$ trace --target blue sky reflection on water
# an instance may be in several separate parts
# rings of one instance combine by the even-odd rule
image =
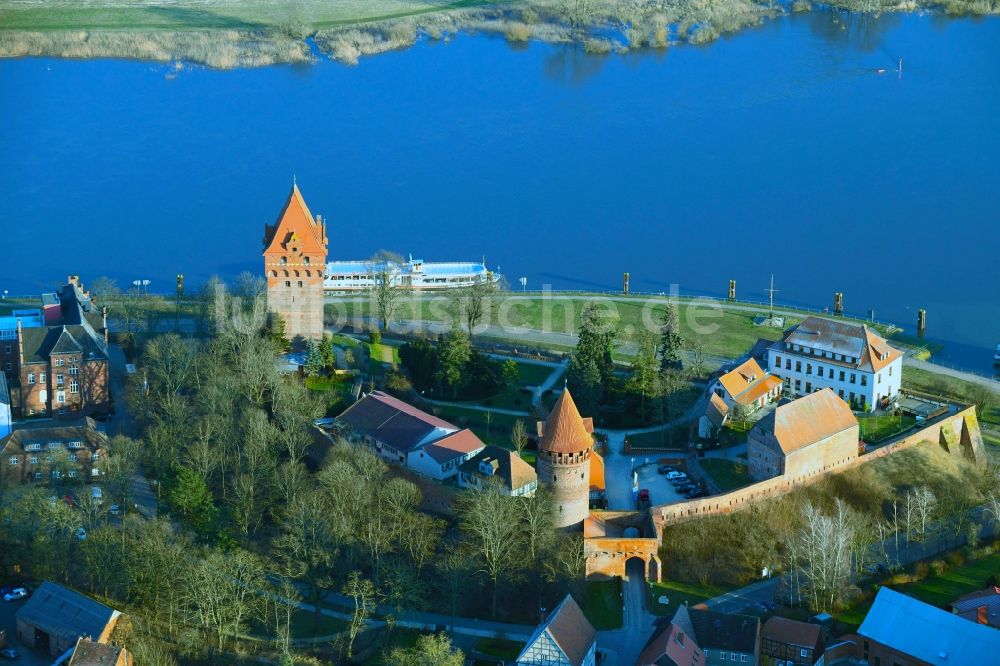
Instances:
[[[295,173],[313,211],[328,218],[333,258],[364,258],[382,247],[432,260],[485,258],[512,279],[527,275],[530,287],[618,288],[623,270],[631,273],[633,290],[664,291],[674,282],[685,292],[722,295],[728,278],[737,278],[741,298],[762,298],[772,271],[785,302],[831,305],[833,291],[844,291],[847,309],[912,324],[917,307],[927,307],[933,334],[983,349],[1000,343],[1000,271],[998,267],[1000,118],[1000,20],[953,20],[929,15],[859,16],[817,13],[775,20],[708,45],[607,57],[587,55],[574,47],[537,44],[514,48],[500,39],[467,36],[364,59],[356,68],[333,63],[224,72],[188,68],[169,80],[167,67],[134,62],[27,59],[0,62],[0,177],[5,195],[0,214],[7,260],[0,270],[1,287],[18,294],[50,285],[70,273],[150,278],[165,291],[178,271],[195,283],[216,272],[258,271],[262,225],[273,220]],[[904,58],[902,79],[894,70]]]

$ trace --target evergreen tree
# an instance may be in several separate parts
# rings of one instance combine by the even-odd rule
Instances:
[[[457,395],[457,390],[463,379],[465,369],[472,355],[471,342],[467,333],[456,325],[441,341],[438,350],[438,365],[436,376],[440,386],[446,386],[452,389],[453,395]]]
[[[566,374],[567,387],[571,392],[578,407],[582,414],[596,414],[601,400],[604,394],[600,371],[593,360],[582,357],[578,352],[574,352],[570,360]]]
[[[661,323],[661,334],[660,349],[661,369],[679,369],[683,368],[682,357],[682,349],[684,342],[680,329],[679,316],[676,308],[673,303],[668,302],[662,316]]]
[[[579,358],[579,371],[593,364],[600,376],[600,383],[603,390],[608,390],[613,386],[614,374],[613,352],[618,331],[618,320],[616,314],[605,311],[595,302],[590,302],[585,307],[581,315],[581,323],[578,342],[574,355]]]
[[[324,366],[323,359],[319,347],[315,341],[310,339],[307,343],[305,371],[309,377],[316,377],[320,375]]]
[[[336,366],[336,356],[332,336],[328,334],[324,334],[319,344],[319,351],[324,368],[329,369],[334,369]]]

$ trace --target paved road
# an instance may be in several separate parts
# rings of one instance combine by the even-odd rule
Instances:
[[[135,438],[141,434],[140,428],[135,422],[126,403],[126,387],[128,375],[126,369],[126,360],[123,351],[119,345],[111,344],[109,348],[109,357],[110,361],[109,374],[112,396],[115,406],[115,412],[109,422],[105,424],[108,435],[112,436],[120,434]],[[149,518],[157,517],[158,511],[156,496],[149,481],[140,467],[132,477],[132,503],[142,516]]]
[[[613,631],[601,631],[598,635],[598,647],[607,653],[606,666],[634,666],[642,650],[652,633],[655,617],[646,610],[647,597],[643,563],[637,559],[627,563],[626,577],[622,580],[623,596],[623,625],[621,629]]]

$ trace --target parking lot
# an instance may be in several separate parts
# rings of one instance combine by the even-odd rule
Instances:
[[[653,462],[640,466],[637,470],[639,489],[649,489],[651,505],[669,504],[684,501],[684,497],[677,492],[672,484],[668,482],[665,476],[658,473],[658,464]],[[641,461],[636,461],[637,466]]]
[[[10,662],[0,659],[0,664],[10,663],[22,666],[47,666],[55,660],[48,655],[41,653],[29,652],[21,645],[16,636],[16,629],[15,614],[23,605],[26,601],[5,602],[0,599],[0,626],[7,630],[8,646],[16,649],[21,655],[17,661]]]

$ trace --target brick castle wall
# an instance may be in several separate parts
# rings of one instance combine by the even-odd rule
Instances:
[[[539,482],[545,484],[552,490],[555,506],[555,527],[577,527],[589,516],[590,458],[590,450],[570,456],[564,455],[562,463],[552,459],[554,455],[539,451],[536,463]]]
[[[983,441],[974,406],[970,406],[950,415],[942,417],[926,427],[908,434],[892,443],[835,466],[835,471],[839,473],[878,458],[911,448],[925,442],[935,443],[952,455],[962,456],[979,461],[984,458]],[[831,469],[793,478],[782,476],[762,481],[728,493],[674,504],[653,507],[652,511],[658,534],[662,534],[663,526],[707,516],[727,514],[746,507],[753,502],[780,496],[786,494],[797,487],[813,483],[825,477]]]

